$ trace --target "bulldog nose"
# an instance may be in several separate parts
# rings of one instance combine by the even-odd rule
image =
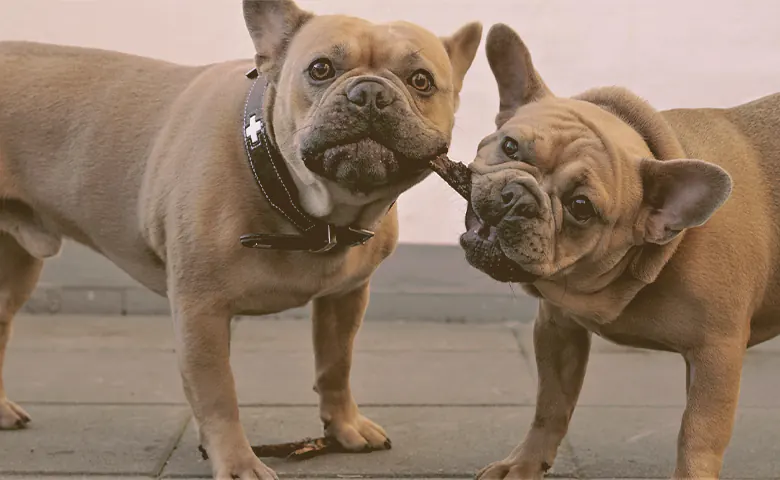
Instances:
[[[374,80],[363,80],[357,82],[350,86],[347,92],[347,97],[350,102],[355,105],[362,108],[368,106],[372,106],[380,110],[385,108],[395,101],[394,95],[381,82]]]
[[[526,187],[518,183],[513,182],[508,184],[502,189],[501,198],[503,209],[503,217],[511,215],[521,217],[528,219],[536,218],[539,213],[539,206],[536,199]]]

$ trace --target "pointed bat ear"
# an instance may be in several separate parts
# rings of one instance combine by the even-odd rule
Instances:
[[[303,25],[315,15],[300,9],[292,0],[243,0],[243,12],[246,25],[255,47],[256,54],[255,59],[259,71],[271,78],[276,78],[281,68],[290,41]]]
[[[482,33],[482,24],[478,22],[473,22],[463,26],[452,35],[441,39],[450,58],[453,71],[453,84],[456,94],[460,93],[465,76],[472,64],[481,41]]]
[[[498,85],[500,104],[499,111],[495,121],[498,129],[514,115],[517,109],[524,105],[548,96],[553,95],[535,70],[529,50],[516,32],[510,27],[504,24],[495,24],[488,32],[486,43],[486,51],[488,62]]]
[[[698,160],[685,159],[661,161],[652,159],[643,159],[640,165],[640,172],[643,184],[644,208],[648,210],[644,230],[646,243],[664,244],[669,242],[685,229],[699,226],[707,222],[716,211],[727,201],[732,189],[732,179],[726,171],[714,164]]]

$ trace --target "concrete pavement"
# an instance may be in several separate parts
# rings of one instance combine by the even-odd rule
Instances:
[[[33,415],[33,423],[24,431],[0,433],[0,479],[73,479],[206,478],[209,466],[198,458],[197,443],[177,373],[170,323],[166,317],[58,316],[20,316],[6,366],[6,384],[9,395]],[[297,478],[467,478],[484,465],[505,455],[522,436],[533,414],[535,385],[529,324],[447,324],[369,320],[359,336],[353,376],[355,394],[367,415],[385,426],[394,442],[393,451],[365,454],[325,456],[301,462],[267,461],[281,476]],[[665,478],[673,469],[677,430],[684,403],[684,363],[675,355],[624,349],[596,340],[581,400],[551,476],[562,478]],[[311,389],[313,373],[309,326],[307,321],[246,319],[236,322],[232,361],[237,379],[243,422],[253,444],[289,441],[320,434],[315,395]],[[752,349],[746,364],[736,430],[726,458],[724,478],[780,479],[780,341]]]
[[[371,281],[371,302],[365,318],[377,321],[392,319],[455,322],[490,322],[533,318],[536,310],[536,300],[507,285],[495,281],[467,264],[462,248],[452,245],[429,245],[399,244],[394,254],[381,264]],[[134,280],[104,257],[83,246],[70,241],[65,241],[62,255],[45,261],[41,278],[31,298],[24,307],[28,314],[114,315],[169,315],[168,300],[153,293]],[[278,318],[309,319],[309,308],[298,308],[274,316]]]

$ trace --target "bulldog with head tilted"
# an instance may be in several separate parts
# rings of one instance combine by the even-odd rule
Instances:
[[[538,393],[535,418],[524,440],[508,457],[481,470],[480,479],[540,479],[553,462],[574,411],[585,374],[592,332],[618,344],[676,352],[685,359],[687,403],[680,427],[675,478],[717,478],[735,419],[743,357],[747,348],[780,334],[780,94],[772,95],[728,109],[679,109],[660,112],[623,88],[597,88],[570,99],[554,96],[534,69],[529,52],[515,32],[503,24],[490,30],[486,42],[487,58],[499,86],[500,111],[496,118],[497,131],[483,140],[473,163],[470,204],[461,243],[470,264],[503,282],[518,282],[541,302],[533,331],[538,377]]]
[[[352,343],[368,303],[369,279],[379,263],[393,251],[397,240],[396,197],[429,174],[428,161],[448,148],[461,86],[481,39],[481,25],[473,22],[445,39],[410,23],[377,24],[346,16],[317,16],[301,10],[291,1],[244,0],[244,16],[257,53],[255,62],[237,61],[192,68],[113,52],[19,42],[0,43],[0,248],[0,372],[14,315],[34,289],[44,259],[58,253],[63,238],[73,239],[98,251],[148,288],[170,299],[183,385],[216,478],[269,479],[276,475],[254,456],[239,420],[236,391],[229,361],[230,319],[237,314],[260,314],[283,311],[312,301],[317,390],[326,434],[350,450],[390,447],[384,429],[361,415],[349,388]],[[23,428],[31,417],[7,397],[0,376],[0,429]],[[244,249],[238,239],[256,232],[273,237],[271,244],[249,239],[272,250]],[[255,66],[254,81],[244,75]]]

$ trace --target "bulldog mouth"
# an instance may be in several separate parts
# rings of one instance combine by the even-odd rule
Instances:
[[[530,283],[537,279],[536,275],[527,272],[506,256],[500,246],[497,228],[483,222],[476,214],[471,205],[472,171],[462,163],[452,161],[442,154],[429,163],[430,168],[467,201],[466,226],[467,230],[460,238],[460,244],[464,251],[468,263],[496,280],[501,282]]]
[[[304,156],[304,162],[309,169],[322,176],[354,190],[364,192],[400,181],[422,172],[427,166],[427,162],[411,159],[393,150],[370,138],[364,138],[357,141],[331,146],[319,152]]]
[[[506,256],[500,246],[496,227],[484,223],[476,214],[469,203],[466,218],[467,231],[460,238],[460,244],[465,252],[467,262],[472,266],[485,273],[492,278],[500,282],[523,283],[531,283],[536,280],[537,276],[526,271]]]

